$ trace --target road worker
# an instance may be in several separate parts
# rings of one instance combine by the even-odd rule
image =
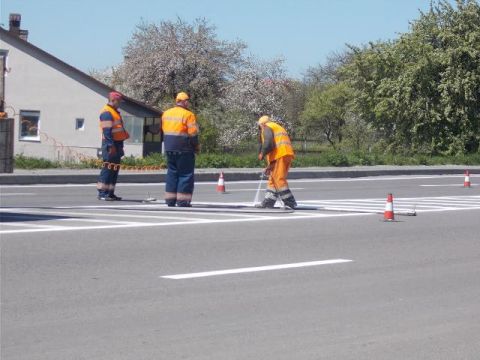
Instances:
[[[124,154],[124,140],[129,139],[129,134],[125,129],[121,115],[118,108],[122,100],[122,95],[114,91],[109,93],[108,102],[101,111],[100,118],[100,127],[102,134],[102,153],[103,165],[97,183],[98,199],[106,201],[117,201],[122,199],[114,194],[119,172],[121,158]]]
[[[176,97],[176,106],[167,110],[162,115],[162,129],[165,152],[167,157],[167,170],[165,194],[165,201],[167,206],[190,207],[194,188],[194,180],[195,154],[198,154],[200,148],[198,136],[198,127],[195,114],[189,110],[189,95],[184,92],[179,92]]]
[[[7,118],[8,116],[7,112],[5,111],[4,104],[4,100],[1,100],[0,98],[0,118]]]
[[[267,161],[267,166],[264,172],[269,176],[264,200],[258,206],[264,208],[273,208],[278,196],[282,200],[285,205],[292,209],[296,208],[297,204],[293,195],[288,186],[287,177],[290,166],[294,157],[294,151],[289,136],[284,128],[267,116],[261,116],[258,121],[258,125],[260,134],[259,139],[259,150],[258,159]]]

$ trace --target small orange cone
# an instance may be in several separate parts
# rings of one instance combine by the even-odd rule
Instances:
[[[465,176],[464,181],[464,187],[471,187],[470,176],[469,172],[467,169],[464,173]]]
[[[394,219],[393,200],[393,196],[390,192],[387,197],[387,200],[384,213],[384,221],[393,221]]]
[[[216,191],[221,193],[225,193],[224,172],[223,174],[223,170],[220,174],[217,185],[216,190]]]

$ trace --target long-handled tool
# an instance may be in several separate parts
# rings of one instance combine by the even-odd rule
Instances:
[[[262,172],[260,176],[260,179],[257,191],[254,199],[253,206],[256,206],[259,201],[259,197],[260,189],[261,189],[264,178],[265,175],[263,171]]]

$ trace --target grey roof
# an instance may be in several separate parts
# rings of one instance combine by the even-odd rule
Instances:
[[[35,58],[57,69],[77,81],[82,83],[103,96],[107,97],[108,93],[116,90],[114,89],[76,68],[68,64],[47,52],[24,40],[4,29],[0,26],[0,38],[4,41],[31,54],[32,53],[36,54]],[[135,108],[139,107],[150,116],[160,116],[163,112],[156,108],[124,95],[124,103],[122,105],[129,105]]]

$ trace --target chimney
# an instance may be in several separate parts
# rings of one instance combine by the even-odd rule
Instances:
[[[16,35],[22,39],[26,41],[27,41],[28,37],[28,30],[24,30],[20,29],[21,23],[21,14],[15,13],[11,13],[9,16],[9,32]]]

